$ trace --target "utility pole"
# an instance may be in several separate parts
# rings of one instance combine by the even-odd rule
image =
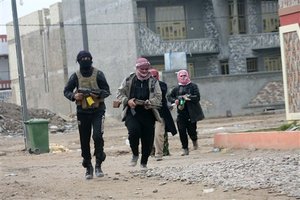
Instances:
[[[83,46],[84,50],[89,51],[88,36],[87,30],[86,15],[85,4],[85,0],[80,0],[80,6],[81,20],[82,32],[83,42]]]
[[[27,143],[28,135],[25,124],[24,122],[28,120],[28,113],[27,108],[26,95],[24,78],[23,67],[21,50],[21,46],[19,29],[18,16],[17,11],[16,0],[11,0],[12,9],[13,19],[14,31],[15,39],[16,51],[18,70],[19,82],[20,90],[21,102],[22,108],[23,128],[24,138],[25,146],[25,150],[27,150]]]

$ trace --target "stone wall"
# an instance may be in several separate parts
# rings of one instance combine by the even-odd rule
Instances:
[[[279,7],[280,9],[289,7],[293,6],[300,5],[300,0],[279,0]]]
[[[279,50],[280,43],[279,38],[279,34],[277,33],[264,33],[264,34],[242,35],[234,35],[230,37],[229,42],[230,55],[229,64],[231,68],[230,69],[230,73],[233,74],[247,73],[246,62],[246,58],[254,57],[256,56],[253,50],[267,48],[278,48]]]

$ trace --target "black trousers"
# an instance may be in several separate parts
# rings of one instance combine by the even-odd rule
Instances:
[[[92,136],[94,143],[94,154],[96,158],[96,160],[100,161],[100,163],[105,160],[104,146],[104,142],[103,138],[104,128],[103,126],[104,122],[104,111],[93,113],[89,114],[85,114],[79,113],[77,115],[79,132],[81,148],[81,155],[83,158],[85,163],[89,163],[91,160],[91,155],[90,144],[91,136]]]
[[[178,117],[177,120],[177,126],[180,138],[181,143],[182,145],[182,149],[188,149],[188,135],[192,141],[194,141],[198,139],[197,134],[197,122],[193,122],[193,123],[188,119],[181,117],[183,118]]]
[[[141,151],[142,155],[141,160],[141,164],[147,164],[149,156],[150,156],[152,149],[154,140],[155,124],[155,120],[153,116],[147,117],[132,116],[131,114],[128,114],[125,121],[125,124],[127,128],[128,132],[128,137],[130,145],[132,152],[133,155],[138,156],[139,154],[139,140],[141,140]]]

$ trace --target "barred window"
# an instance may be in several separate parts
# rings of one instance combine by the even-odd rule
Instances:
[[[222,75],[229,74],[229,67],[228,60],[222,60],[221,62],[220,60],[221,73]]]
[[[157,70],[158,71],[163,72],[161,71],[165,71],[165,65],[163,64],[151,64],[153,68]]]
[[[249,73],[253,72],[257,72],[258,70],[257,62],[257,58],[247,58],[247,72]]]
[[[145,26],[147,26],[147,17],[146,8],[142,7],[139,7],[137,10],[138,23],[143,24]]]
[[[266,70],[269,71],[280,71],[282,70],[281,59],[280,55],[277,55],[273,56],[269,56],[264,58],[264,65]]]
[[[279,25],[278,8],[278,0],[264,0],[262,1],[261,2],[262,17],[263,25],[263,32],[278,32]]]
[[[229,26],[230,34],[235,34],[246,33],[246,26],[245,9],[245,5],[244,0],[228,0],[229,12]]]
[[[187,67],[188,69],[189,74],[191,78],[195,77],[194,63],[188,63]]]
[[[165,40],[169,40],[184,39],[186,38],[186,29],[185,20],[184,7],[182,6],[167,6],[163,7],[156,7],[155,10],[156,31],[156,33],[161,35],[160,36]]]

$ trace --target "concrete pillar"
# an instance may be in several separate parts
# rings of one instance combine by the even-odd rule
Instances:
[[[285,101],[286,115],[287,120],[300,120],[300,24],[300,2],[293,0],[279,0],[279,8],[280,26],[279,30],[280,36],[282,63],[283,78],[284,88]]]

